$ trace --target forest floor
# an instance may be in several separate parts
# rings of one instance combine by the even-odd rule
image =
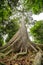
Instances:
[[[3,56],[1,60],[0,58],[0,63],[2,63],[2,65],[4,64],[7,65],[32,65],[33,62],[36,55],[37,54],[33,51],[31,50],[30,52],[30,48],[27,54],[23,56],[19,56],[16,60],[10,60],[12,61],[9,60],[8,62],[8,58],[9,59],[14,56],[15,56],[15,53],[11,53],[10,55],[5,57],[4,59]]]

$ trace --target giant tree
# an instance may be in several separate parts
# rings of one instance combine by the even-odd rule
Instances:
[[[14,41],[14,38],[13,38],[13,41],[12,41],[9,44],[12,44],[8,46],[7,47],[5,46],[6,47],[0,48],[1,49],[0,52],[2,52],[5,51],[6,49],[11,48],[13,44],[14,47],[13,47],[13,51],[16,51],[16,50],[18,51],[19,48],[19,51],[24,51],[25,52],[19,53],[17,55],[10,59],[11,60],[17,58],[18,55],[22,55],[27,53],[27,50],[30,45],[32,47],[32,49],[34,49],[37,52],[37,49],[34,46],[32,46],[31,41],[28,39],[28,36],[27,36],[26,26],[25,26],[25,22],[24,22],[25,21],[25,15],[27,12],[32,11],[33,13],[35,13],[35,14],[41,12],[43,10],[43,0],[20,0],[20,3],[19,4],[21,4],[23,8],[22,8],[22,10],[21,9],[19,10],[17,8],[13,9],[13,6],[14,6],[14,2],[12,2],[12,0],[9,0],[9,2],[10,3],[9,5],[11,10],[10,11],[11,11],[10,13],[12,12],[12,9],[13,9],[13,11],[15,11],[15,9],[18,11],[17,11],[22,13],[22,15],[20,14],[21,17],[22,19],[20,19],[22,25],[21,25],[22,27],[20,28],[21,30],[18,30],[21,31],[19,32],[20,36],[15,36],[19,38]],[[4,56],[8,54],[12,51],[12,49],[10,49],[10,51],[7,53]],[[18,45],[18,40],[20,41]],[[5,49],[2,51],[2,49]],[[16,1],[16,0],[13,0]],[[18,4],[15,2],[15,3]],[[9,24],[8,27],[9,27]],[[39,11],[39,10],[41,10]],[[8,30],[7,31],[8,32]],[[11,31],[11,32],[13,32]],[[21,39],[23,39],[21,40]],[[7,0],[8,1],[8,0]],[[17,1],[18,2],[18,1]],[[12,3],[12,4],[11,4]],[[16,43],[15,43],[16,42]],[[21,43],[22,42],[22,43]],[[20,44],[21,43],[21,44]],[[17,44],[17,45],[16,45]],[[14,49],[15,48],[15,49]]]

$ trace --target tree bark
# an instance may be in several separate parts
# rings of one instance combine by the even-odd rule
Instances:
[[[42,57],[41,52],[38,52],[35,57],[34,61],[32,65],[41,65],[41,61]]]

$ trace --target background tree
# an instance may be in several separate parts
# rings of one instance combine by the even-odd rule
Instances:
[[[34,42],[43,44],[43,21],[37,21],[34,25],[30,30],[31,33],[34,38]]]

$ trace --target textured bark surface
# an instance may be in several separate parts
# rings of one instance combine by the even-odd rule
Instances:
[[[41,65],[41,62],[42,56],[41,52],[38,52],[35,57],[34,61],[32,65]]]

